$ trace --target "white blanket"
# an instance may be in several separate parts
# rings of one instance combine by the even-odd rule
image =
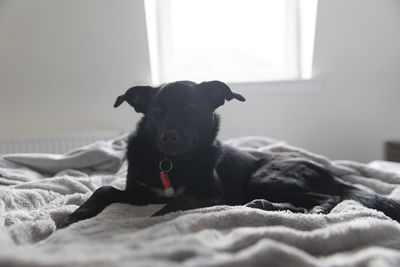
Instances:
[[[345,201],[336,206],[329,215],[314,215],[264,211],[238,206],[220,206],[174,213],[159,217],[148,217],[161,206],[152,205],[140,207],[123,204],[112,204],[96,217],[76,223],[65,229],[56,231],[55,224],[85,201],[97,187],[107,184],[123,189],[127,163],[123,163],[125,144],[124,137],[110,142],[100,142],[64,155],[27,154],[23,155],[7,155],[0,158],[0,266],[400,266],[400,224],[390,219],[380,212],[366,208],[353,201]],[[379,170],[360,163],[345,161],[332,161],[322,156],[269,139],[248,137],[228,141],[233,145],[250,149],[255,149],[271,155],[278,153],[294,153],[299,157],[305,157],[323,164],[341,179],[400,201],[400,175]]]

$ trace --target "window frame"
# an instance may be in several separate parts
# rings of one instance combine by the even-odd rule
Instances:
[[[240,84],[238,85],[250,84],[253,88],[257,84],[265,84],[270,82],[282,85],[285,81],[289,81],[288,86],[282,86],[289,89],[289,91],[293,91],[293,81],[299,80],[310,79],[311,77],[313,49],[314,45],[315,27],[317,6],[318,0],[284,0],[288,3],[293,3],[286,6],[293,9],[294,15],[290,24],[292,28],[287,30],[297,41],[298,45],[295,46],[296,51],[293,51],[296,66],[295,75],[291,75],[290,79],[256,79],[233,82],[228,80],[227,82],[231,84]],[[169,0],[144,0],[146,5],[146,12],[147,28],[149,43],[152,83],[157,84],[173,80],[174,75],[169,67],[171,60],[169,51],[172,51],[170,38],[171,34],[171,21],[169,17],[171,13]],[[315,88],[322,86],[322,82],[312,83]],[[304,83],[300,86],[304,88]]]

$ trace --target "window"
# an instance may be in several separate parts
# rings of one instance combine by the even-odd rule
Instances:
[[[197,81],[220,79],[229,82],[247,82],[279,80],[310,79],[311,73],[312,51],[315,25],[316,9],[317,0],[145,0],[153,83],[157,83],[185,79]]]

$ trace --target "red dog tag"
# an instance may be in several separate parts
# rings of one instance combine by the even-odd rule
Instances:
[[[160,178],[164,188],[164,192],[166,197],[171,197],[175,194],[174,190],[171,185],[170,182],[168,175],[168,174],[169,173],[161,171],[163,172],[160,172]]]

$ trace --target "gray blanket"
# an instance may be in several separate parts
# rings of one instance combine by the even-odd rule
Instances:
[[[390,219],[380,212],[366,208],[353,201],[342,201],[327,215],[296,214],[288,212],[263,211],[239,206],[219,206],[169,214],[161,217],[148,217],[161,206],[152,205],[139,207],[123,204],[112,204],[96,217],[76,223],[65,229],[56,231],[55,224],[85,201],[97,187],[108,184],[120,188],[124,188],[126,169],[124,154],[126,143],[126,136],[107,142],[99,142],[63,155],[33,154],[3,155],[0,160],[0,266],[400,266],[400,224]],[[271,139],[255,137],[247,137],[227,141],[232,145],[246,149],[257,150],[270,156],[287,153],[323,164],[338,177],[348,182],[400,201],[400,174],[386,172],[360,163],[345,161],[332,161],[322,156]]]

